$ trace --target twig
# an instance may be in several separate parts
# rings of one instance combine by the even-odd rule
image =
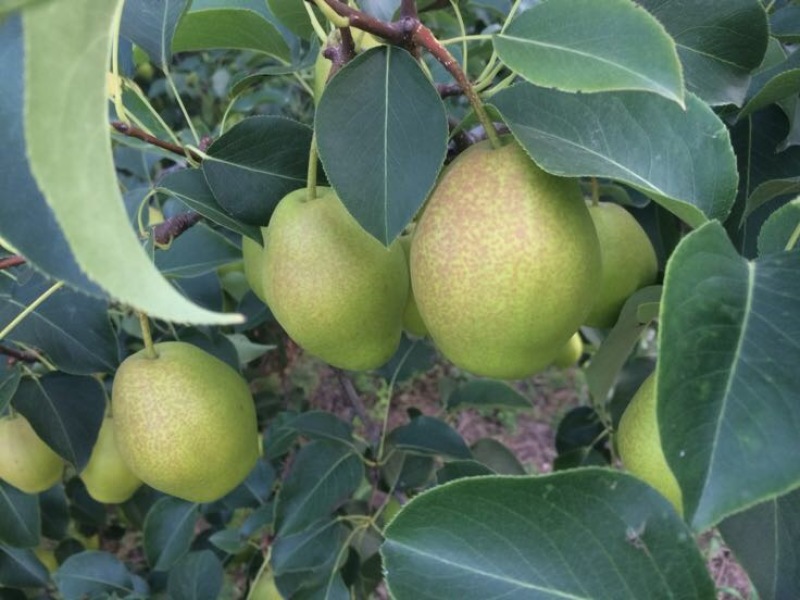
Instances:
[[[364,425],[368,439],[374,444],[377,442],[379,433],[377,430],[377,424],[370,417],[360,396],[354,387],[352,382],[343,371],[339,369],[335,369],[336,376],[355,413],[360,419]]]
[[[444,98],[456,96],[463,94],[463,91],[460,85],[456,84],[436,84],[437,90],[441,98]]]
[[[112,121],[111,126],[118,132],[129,137],[141,140],[152,145],[185,157],[190,158],[198,162],[202,162],[202,157],[194,151],[185,148],[179,145],[164,141],[157,138],[140,129],[119,121]]]
[[[417,9],[416,0],[401,0],[400,13],[402,18],[414,19],[418,19],[418,14]]]
[[[414,19],[403,19],[394,23],[387,23],[351,7],[339,0],[323,0],[335,13],[348,19],[349,25],[356,28],[380,37],[394,44],[410,48],[411,44],[411,31]]]
[[[201,220],[202,216],[196,212],[188,212],[178,214],[160,223],[153,228],[154,241],[158,244],[165,245],[180,235]]]
[[[356,56],[355,45],[351,31],[349,27],[344,27],[339,29],[341,39],[341,43],[328,46],[323,50],[323,56],[331,61],[331,68],[328,74],[327,80],[329,80],[346,64]]]
[[[39,362],[40,358],[36,353],[29,351],[21,351],[4,345],[0,345],[0,354],[6,355],[15,361],[30,363]]]
[[[0,260],[0,270],[7,269],[16,266],[21,265],[26,263],[26,259],[19,255],[15,255],[1,259]]]

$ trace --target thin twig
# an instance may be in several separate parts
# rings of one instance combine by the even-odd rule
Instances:
[[[369,415],[361,398],[349,377],[340,369],[335,369],[336,376],[355,413],[363,423],[366,431],[367,437],[372,444],[376,444],[379,438],[380,433],[377,429],[377,424]]]
[[[6,355],[15,361],[30,363],[39,362],[39,357],[36,353],[29,351],[21,351],[4,345],[0,345],[0,354]]]
[[[180,235],[201,220],[202,216],[196,212],[184,212],[176,215],[160,223],[153,228],[154,241],[158,244],[165,245]]]
[[[185,157],[190,158],[198,162],[202,162],[202,157],[196,153],[179,145],[164,141],[157,138],[140,129],[119,121],[112,121],[111,126],[118,132],[129,137],[141,140],[152,145]]]
[[[418,14],[417,9],[416,0],[401,0],[400,12],[401,18],[418,19]]]
[[[456,96],[463,94],[463,90],[460,85],[456,84],[436,84],[437,90],[441,98],[444,98]]]
[[[1,259],[0,260],[0,270],[7,269],[16,266],[21,265],[26,263],[26,259],[19,255],[15,255]]]

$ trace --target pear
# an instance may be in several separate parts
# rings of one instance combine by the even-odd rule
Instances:
[[[436,345],[452,363],[476,374],[495,378],[512,379],[528,376],[547,367],[585,319],[590,307],[590,295],[600,281],[600,258],[597,237],[577,181],[556,177],[541,170],[514,140],[504,136],[502,146],[494,150],[487,140],[469,147],[444,170],[417,225],[411,247],[410,261],[412,285],[419,311]]]
[[[413,289],[409,288],[408,298],[406,304],[403,314],[403,329],[414,336],[424,337],[429,333],[425,325],[419,312],[413,293]],[[400,242],[408,262],[410,251],[413,233],[400,236]]]
[[[110,414],[106,414],[99,431],[97,440],[94,446],[87,465],[80,475],[90,496],[97,501],[102,503],[117,504],[124,502],[130,498],[141,485],[142,481],[132,472],[124,461],[117,447],[114,420]]]
[[[283,597],[277,587],[274,576],[271,570],[267,569],[259,575],[258,579],[253,584],[250,592],[248,596],[248,600],[283,600]]]
[[[34,494],[47,490],[61,479],[64,464],[62,459],[38,436],[26,418],[17,412],[12,415],[0,418],[0,478],[25,493]]]
[[[247,236],[242,236],[242,246],[245,277],[253,293],[263,302],[265,302],[262,279],[263,267],[263,247],[256,241]],[[266,235],[267,229],[262,227],[262,235]]]
[[[259,454],[256,416],[254,402],[246,381],[230,366],[195,346],[180,342],[164,342],[153,345],[158,357],[152,358],[143,350],[126,358],[118,369],[113,383],[112,402],[116,440],[120,454],[132,472],[151,487],[180,498],[195,502],[210,502],[222,497],[242,482],[255,464]]]
[[[556,357],[552,364],[559,368],[567,368],[576,364],[583,353],[583,342],[580,333],[576,332],[569,340]]]
[[[627,298],[639,289],[655,282],[658,269],[657,257],[651,241],[643,229],[630,213],[616,203],[603,203],[589,206],[589,211],[595,226],[599,240],[602,265],[602,279],[591,310],[584,323],[590,327],[606,328],[613,327]]]
[[[278,322],[298,345],[335,367],[351,370],[367,370],[379,367],[391,357],[399,345],[403,315],[408,293],[409,281],[404,253],[398,240],[387,249],[362,228],[350,214],[332,189],[319,187],[313,200],[307,200],[308,190],[302,189],[292,192],[281,200],[271,217],[264,255],[263,288],[268,305]]]
[[[619,424],[616,436],[616,442],[619,455],[625,467],[629,472],[651,485],[671,502],[677,511],[682,515],[682,493],[678,483],[666,460],[661,444],[657,415],[656,378],[654,372],[644,381],[624,412]]]

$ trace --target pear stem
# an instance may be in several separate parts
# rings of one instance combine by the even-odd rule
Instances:
[[[149,320],[146,314],[142,312],[137,312],[138,315],[142,332],[142,335],[145,347],[145,354],[147,358],[154,359],[158,357],[158,355],[154,347],[153,341],[150,328]]]
[[[312,136],[309,154],[309,158],[307,174],[307,186],[308,194],[307,198],[309,201],[316,199],[317,171],[318,155],[316,137],[315,132]]]
[[[599,206],[599,195],[600,197],[599,189],[599,185],[598,181],[596,177],[591,177],[591,186],[592,202],[593,206]]]

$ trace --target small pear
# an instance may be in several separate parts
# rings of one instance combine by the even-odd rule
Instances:
[[[408,297],[403,314],[403,329],[414,336],[424,337],[429,333],[425,325],[420,314],[414,297],[413,290],[409,287]],[[400,243],[404,251],[407,260],[409,259],[413,233],[408,233],[400,237]]]
[[[252,584],[252,588],[248,596],[248,600],[283,600],[283,597],[277,587],[274,576],[271,570],[268,569],[261,573],[258,579]]]
[[[576,332],[562,349],[553,362],[553,366],[560,368],[567,368],[575,365],[583,354],[583,342],[580,333]]]
[[[658,264],[655,251],[649,237],[633,216],[622,207],[616,204],[603,202],[595,205],[589,204],[589,211],[595,226],[599,240],[602,266],[602,277],[600,285],[594,292],[594,304],[584,323],[590,327],[606,328],[613,327],[627,298],[639,289],[655,282],[658,270]]]
[[[26,418],[17,412],[12,415],[0,418],[0,478],[25,493],[34,494],[47,490],[61,479],[64,464],[62,459],[38,436]]]
[[[130,356],[119,366],[113,383],[112,402],[116,440],[120,454],[133,473],[153,488],[193,502],[211,502],[225,495],[242,482],[255,464],[259,454],[256,416],[254,402],[246,381],[229,365],[191,344],[179,342],[164,342],[153,345],[157,356],[152,359],[145,349]]]
[[[117,504],[124,502],[130,498],[141,485],[142,481],[132,472],[124,461],[117,447],[114,420],[110,414],[106,414],[100,429],[88,463],[80,475],[90,496],[97,501],[102,503]]]
[[[248,236],[242,236],[242,245],[244,268],[244,273],[251,290],[263,302],[265,302],[262,279],[263,267],[263,246]],[[267,228],[262,228],[262,235],[266,236],[267,232]]]
[[[276,319],[294,341],[306,350],[334,366],[350,370],[367,370],[376,368],[387,362],[399,345],[403,312],[407,299],[409,283],[406,263],[401,245],[397,240],[388,249],[364,230],[350,214],[331,188],[318,187],[314,200],[308,200],[308,189],[295,190],[281,200],[271,218],[264,256],[263,284],[267,303]]]

